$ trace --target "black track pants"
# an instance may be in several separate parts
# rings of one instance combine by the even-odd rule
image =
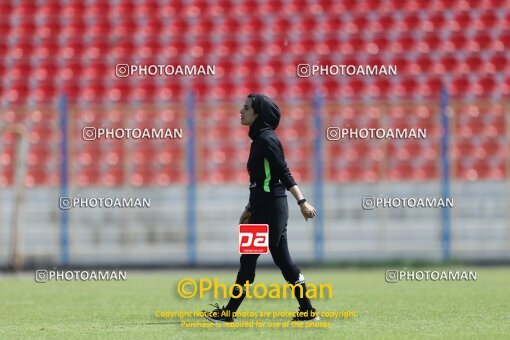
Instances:
[[[250,224],[269,224],[269,249],[275,264],[278,266],[287,282],[292,284],[301,285],[303,296],[296,295],[301,310],[311,310],[312,306],[308,297],[306,297],[306,287],[303,276],[289,254],[286,231],[288,216],[288,206],[286,197],[280,197],[260,202],[251,202],[252,212],[252,216],[250,220]],[[243,286],[247,283],[254,283],[255,276],[256,264],[260,254],[242,254],[240,260],[240,269],[237,275],[236,283]],[[235,291],[233,298],[232,296],[225,308],[233,312],[237,311],[247,293]]]
[[[288,205],[286,197],[278,197],[259,201],[251,202],[252,214],[249,224],[269,224],[269,250],[275,263],[281,271],[285,280],[291,283],[296,283],[299,279],[300,270],[293,261],[288,250],[287,235]],[[243,285],[248,281],[252,283],[255,277],[256,264],[259,254],[242,254],[240,260],[240,269],[238,273],[236,283]]]

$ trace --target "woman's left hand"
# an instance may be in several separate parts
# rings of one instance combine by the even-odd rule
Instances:
[[[308,220],[308,218],[312,218],[316,216],[316,209],[311,205],[306,202],[304,202],[304,203],[300,205],[301,212],[305,219],[306,220]]]

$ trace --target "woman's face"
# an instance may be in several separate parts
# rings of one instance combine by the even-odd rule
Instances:
[[[255,114],[252,106],[253,100],[252,98],[247,98],[243,106],[240,111],[241,117],[241,124],[244,125],[251,126],[254,122],[257,117],[257,115]]]

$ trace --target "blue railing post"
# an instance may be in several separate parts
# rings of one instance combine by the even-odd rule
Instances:
[[[60,148],[61,159],[60,168],[60,197],[68,197],[68,130],[68,117],[67,98],[66,94],[62,94],[59,101],[60,131],[61,135]],[[68,238],[68,210],[60,209],[60,261],[61,265],[67,265],[69,261]]]
[[[324,235],[323,218],[324,214],[323,205],[323,143],[324,135],[322,113],[323,97],[318,93],[314,95],[313,104],[313,111],[314,147],[313,153],[314,171],[314,200],[313,202],[318,212],[315,218],[315,231],[314,235],[315,247],[315,256],[316,260],[322,260],[324,255]]]
[[[195,162],[196,146],[195,123],[194,119],[195,115],[195,97],[193,91],[190,91],[187,96],[186,107],[187,136],[188,136],[186,153],[187,157],[186,161],[187,163],[188,184],[187,189],[187,217],[188,235],[187,239],[188,251],[188,260],[189,264],[196,264],[196,183],[196,175]]]
[[[450,196],[450,167],[449,160],[450,162],[449,153],[449,128],[448,105],[449,98],[447,90],[444,87],[441,91],[441,98],[440,102],[441,108],[441,127],[442,131],[441,138],[441,182],[442,196],[444,200],[448,199]],[[443,260],[449,259],[451,254],[451,223],[450,208],[443,207],[441,212],[442,214],[442,256]]]

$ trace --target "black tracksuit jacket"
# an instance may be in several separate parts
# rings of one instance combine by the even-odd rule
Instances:
[[[250,202],[258,200],[266,199],[270,197],[286,197],[286,191],[296,184],[287,166],[285,159],[282,145],[274,131],[278,126],[280,118],[280,111],[278,107],[271,99],[264,95],[255,94],[253,106],[255,112],[258,116],[254,123],[250,128],[249,135],[252,140],[249,158],[247,164],[247,168],[250,178]]]

